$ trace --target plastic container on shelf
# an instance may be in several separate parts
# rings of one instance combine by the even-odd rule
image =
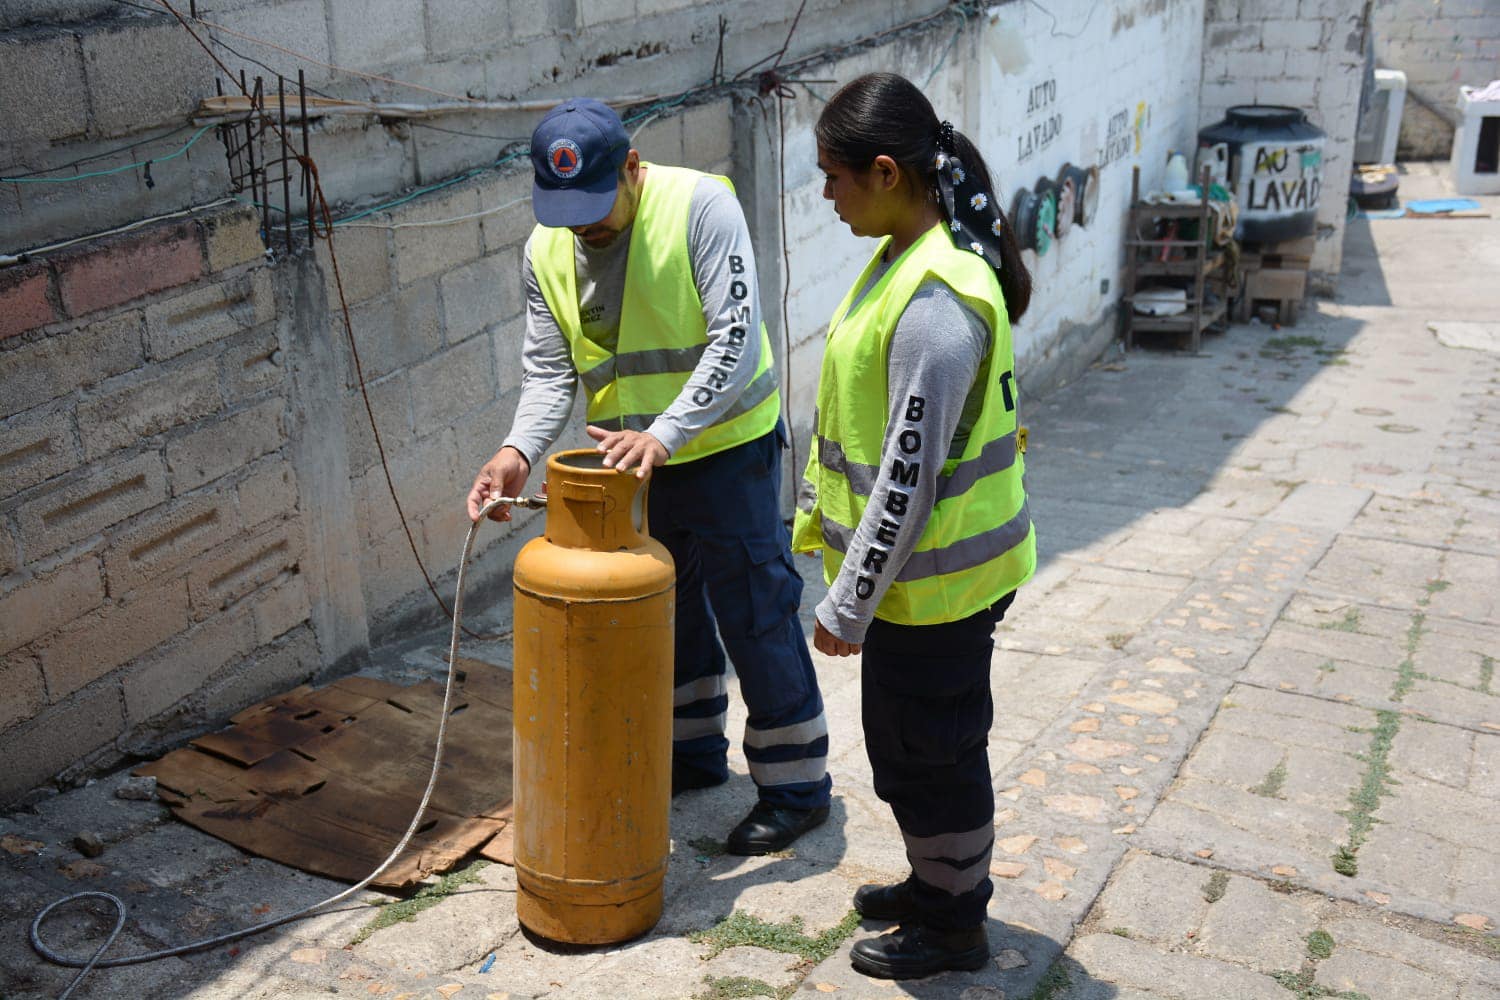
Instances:
[[[1185,156],[1177,152],[1169,153],[1163,185],[1163,190],[1172,193],[1179,192],[1188,187],[1188,169]]]

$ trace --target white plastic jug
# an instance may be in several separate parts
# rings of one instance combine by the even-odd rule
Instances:
[[[1186,161],[1183,154],[1171,151],[1168,158],[1164,183],[1164,190],[1168,192],[1180,192],[1188,187],[1188,173]]]

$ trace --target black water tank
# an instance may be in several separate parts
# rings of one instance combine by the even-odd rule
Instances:
[[[1315,233],[1322,180],[1325,133],[1307,121],[1305,113],[1295,108],[1265,105],[1244,105],[1230,108],[1222,121],[1199,131],[1199,163],[1227,162],[1227,178],[1234,184],[1240,209],[1236,237],[1246,242],[1269,243],[1295,239]]]

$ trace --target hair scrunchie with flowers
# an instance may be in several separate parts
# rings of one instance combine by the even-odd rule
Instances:
[[[979,254],[998,272],[1002,267],[1001,236],[1006,223],[992,193],[982,188],[977,177],[968,175],[954,151],[953,125],[944,120],[939,128],[934,166],[939,193],[955,246]]]

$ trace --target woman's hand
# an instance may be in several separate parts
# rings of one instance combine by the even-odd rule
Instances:
[[[815,624],[814,645],[817,650],[827,655],[844,657],[861,653],[862,645],[847,642],[838,638],[825,628],[821,622]]]

